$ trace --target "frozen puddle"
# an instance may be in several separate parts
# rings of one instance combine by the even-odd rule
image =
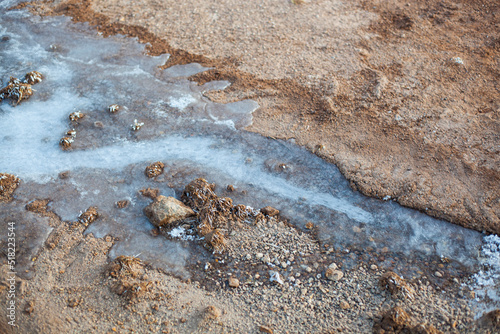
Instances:
[[[313,221],[319,228],[318,240],[341,249],[386,248],[396,253],[446,257],[473,268],[498,257],[498,249],[490,251],[481,234],[427,216],[414,210],[404,208],[393,202],[371,199],[352,191],[335,166],[331,165],[292,143],[267,139],[241,130],[252,123],[252,112],[259,107],[253,100],[224,105],[211,102],[203,96],[204,91],[226,88],[229,82],[212,82],[199,86],[186,78],[207,69],[197,64],[177,66],[162,71],[157,67],[164,64],[169,56],[151,57],[144,55],[144,46],[131,39],[118,36],[103,38],[83,24],[70,24],[67,18],[35,18],[22,11],[8,11],[0,15],[0,77],[4,85],[11,75],[19,77],[34,69],[44,74],[45,80],[35,86],[32,98],[14,107],[5,100],[0,106],[0,171],[17,175],[24,181],[14,195],[19,199],[50,198],[52,210],[64,220],[75,221],[80,212],[96,204],[103,217],[89,227],[87,232],[102,237],[109,234],[120,238],[109,256],[135,255],[181,277],[189,277],[185,267],[191,251],[181,243],[150,235],[152,226],[141,212],[150,200],[137,194],[138,190],[149,187],[160,188],[161,194],[179,197],[182,187],[195,178],[202,177],[219,185],[220,189],[231,183],[239,190],[232,197],[237,202],[258,208],[268,205],[274,206],[295,225],[303,227],[307,221]],[[58,142],[72,126],[67,115],[78,110],[86,115],[75,127],[76,137],[71,150],[63,151]],[[144,168],[153,161],[164,161],[166,168],[164,178],[154,181],[144,177]],[[488,266],[488,277],[496,277],[500,269],[498,263]],[[131,204],[123,210],[116,209],[115,202],[128,199]],[[106,108],[112,104],[121,105],[120,111],[111,115]],[[135,120],[145,125],[137,131],[130,129]],[[58,179],[58,173],[70,170],[70,178]],[[498,302],[498,290],[486,293]],[[4,9],[13,4],[8,2],[0,5]],[[477,281],[486,284],[483,274]],[[38,245],[44,244],[43,238],[37,238]],[[2,210],[9,210],[9,206],[1,204]],[[43,229],[45,236],[51,230]]]

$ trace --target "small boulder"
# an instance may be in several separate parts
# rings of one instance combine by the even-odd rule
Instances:
[[[341,309],[346,310],[350,308],[350,307],[349,303],[343,300],[342,300],[339,305]]]
[[[158,227],[164,227],[173,223],[191,216],[195,215],[194,211],[178,200],[172,197],[166,197],[161,195],[156,197],[153,203],[144,208],[144,213],[148,218],[152,224]]]

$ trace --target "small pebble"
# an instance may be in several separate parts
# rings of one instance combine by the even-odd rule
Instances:
[[[239,280],[236,278],[233,277],[229,278],[229,286],[233,288],[238,288],[240,284]]]
[[[342,271],[338,270],[334,270],[330,268],[328,268],[325,273],[326,278],[333,281],[337,281],[341,279],[344,275]]]
[[[341,301],[340,304],[340,308],[344,309],[345,310],[350,308],[350,305],[345,301]]]

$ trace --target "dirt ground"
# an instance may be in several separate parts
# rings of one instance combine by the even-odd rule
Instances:
[[[427,258],[422,262],[406,259],[405,267],[419,266],[425,271],[418,277],[403,279],[392,272],[397,254],[375,252],[370,254],[357,251],[345,252],[317,242],[313,224],[304,232],[277,218],[278,209],[266,208],[253,218],[234,208],[226,214],[220,206],[219,223],[232,225],[221,254],[197,256],[194,251],[189,266],[191,278],[183,281],[134,257],[119,257],[110,263],[108,253],[117,240],[112,235],[97,239],[91,234],[84,234],[86,228],[97,221],[113,219],[95,212],[92,219],[69,221],[61,221],[51,210],[48,200],[29,201],[21,195],[3,204],[0,219],[2,226],[16,220],[19,243],[22,228],[32,229],[30,225],[50,227],[50,236],[40,244],[39,249],[30,249],[29,245],[20,245],[25,251],[17,254],[17,276],[13,282],[7,264],[0,264],[0,299],[8,301],[10,293],[15,293],[16,307],[15,327],[10,326],[4,312],[0,318],[0,333],[339,333],[367,333],[373,330],[379,333],[435,333],[494,333],[496,315],[476,321],[470,305],[474,295],[465,284],[469,274],[461,271],[457,264],[442,258]],[[185,241],[187,248],[197,244],[198,254],[207,253],[211,246],[203,241]],[[34,196],[41,191],[40,185],[25,183],[25,193]],[[215,196],[209,206],[229,199]],[[197,204],[184,199],[194,210]],[[394,312],[405,315],[393,320]],[[198,217],[203,225],[203,208]],[[182,226],[194,223],[190,217]],[[231,212],[238,214],[230,219]],[[37,234],[47,233],[39,229]]]
[[[196,61],[214,69],[190,78],[201,83],[215,79],[229,80],[233,84],[227,90],[209,93],[212,99],[222,102],[235,101],[247,98],[255,99],[261,107],[254,115],[254,123],[247,129],[270,137],[291,139],[337,165],[355,189],[379,199],[389,196],[404,205],[479,231],[500,234],[499,148],[500,6],[496,1],[344,1],[261,1],[213,0],[205,1],[105,0],[36,2],[34,11],[43,14],[72,16],[76,21],[90,22],[105,34],[126,34],[151,44],[149,51],[153,54],[168,53],[172,55],[166,66]]]

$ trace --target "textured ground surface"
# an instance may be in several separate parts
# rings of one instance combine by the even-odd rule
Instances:
[[[40,13],[69,15],[80,21],[89,21],[106,34],[125,33],[150,42],[152,54],[167,52],[173,56],[167,65],[197,61],[214,67],[213,71],[191,78],[202,83],[215,78],[233,82],[228,90],[210,94],[213,99],[225,102],[251,97],[262,106],[255,114],[254,123],[248,130],[279,138],[294,138],[297,143],[336,163],[355,188],[370,196],[395,198],[402,204],[477,230],[500,233],[499,148],[499,8],[497,2],[485,1],[348,1],[244,1],[161,1],[89,0],[85,1],[57,1],[38,7]]]
[[[105,0],[65,1],[37,2],[32,9],[39,14],[72,16],[76,21],[90,22],[105,34],[126,34],[150,43],[151,54],[171,53],[167,66],[195,61],[214,68],[191,79],[202,83],[215,79],[226,79],[233,83],[227,90],[209,93],[212,99],[222,102],[253,98],[262,106],[254,114],[254,124],[247,129],[270,137],[291,139],[337,164],[354,188],[379,199],[389,195],[403,204],[476,230],[500,233],[499,161],[500,105],[499,96],[500,28],[498,3],[491,1],[344,1],[236,1]],[[270,328],[277,332],[369,332],[385,311],[398,304],[413,316],[412,324],[428,323],[445,332],[479,332],[468,304],[474,296],[460,286],[466,277],[449,275],[450,263],[429,260],[432,274],[409,281],[416,293],[414,301],[392,296],[377,284],[391,256],[377,253],[366,261],[361,254],[336,254],[318,244],[313,234],[304,233],[272,219],[235,232],[229,242],[227,255],[233,265],[222,268],[213,257],[210,266],[200,262],[191,284],[147,266],[136,279],[144,294],[131,301],[126,292],[117,293],[116,279],[109,275],[108,252],[115,240],[111,236],[101,239],[83,235],[83,229],[46,212],[44,199],[25,210],[25,205],[38,196],[34,187],[31,198],[14,198],[13,202],[2,203],[3,212],[12,212],[18,221],[40,221],[53,229],[48,241],[30,261],[34,266],[29,280],[17,279],[18,333],[39,332],[43,333],[82,332],[249,333]],[[282,262],[296,257],[294,281],[283,286],[269,281],[269,271],[277,268],[261,264],[259,252]],[[326,279],[326,269],[333,261],[345,275],[339,282]],[[1,277],[0,296],[4,301],[9,291],[5,277]],[[209,304],[222,311],[217,318],[205,313]],[[227,279],[237,275],[241,286],[230,289]],[[5,328],[5,317],[0,317],[0,329]],[[298,258],[283,249],[302,254]]]

